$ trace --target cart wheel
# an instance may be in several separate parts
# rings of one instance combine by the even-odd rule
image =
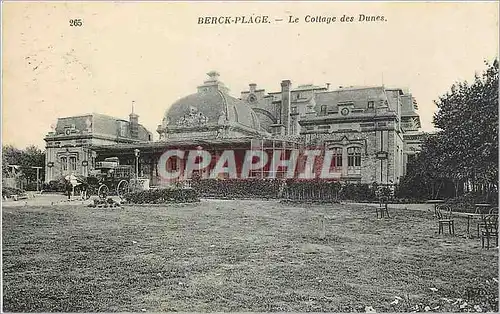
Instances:
[[[126,181],[126,180],[122,180],[118,183],[117,190],[117,195],[122,199],[124,198],[125,194],[129,193],[130,185],[129,187],[129,182]]]
[[[101,184],[98,190],[98,194],[99,198],[104,199],[106,199],[109,194],[109,189],[106,185],[102,184]]]

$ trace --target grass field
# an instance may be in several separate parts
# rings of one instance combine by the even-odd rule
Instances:
[[[377,220],[373,207],[352,205],[289,205],[268,201],[203,201],[197,204],[156,207],[94,208],[75,205],[44,207],[3,207],[3,272],[4,311],[30,312],[165,311],[307,311],[364,312],[369,305],[377,311],[475,311],[498,310],[498,249],[481,249],[479,239],[465,239],[466,219],[457,219],[456,230],[458,236],[438,235],[436,222],[428,211],[392,210],[392,219]],[[322,238],[319,229],[318,214],[326,215],[326,237]]]

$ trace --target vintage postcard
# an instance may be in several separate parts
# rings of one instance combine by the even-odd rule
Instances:
[[[115,2],[31,2],[3,1],[2,6],[2,311],[12,312],[498,312],[498,2],[197,2],[193,1]]]

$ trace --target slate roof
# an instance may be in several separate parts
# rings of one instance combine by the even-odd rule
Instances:
[[[327,111],[338,111],[338,104],[347,103],[353,103],[355,108],[363,109],[367,107],[367,101],[386,101],[387,98],[384,87],[379,86],[377,87],[368,87],[346,88],[341,88],[336,90],[324,92],[319,92],[315,94],[316,109],[317,113],[322,105],[327,105]]]
[[[58,118],[57,124],[55,129],[56,135],[64,135],[65,128],[74,126],[75,129],[82,132],[87,130],[87,120],[90,120],[91,126],[92,134],[99,134],[113,137],[117,137],[119,135],[118,120],[126,124],[127,128],[129,128],[130,122],[127,120],[99,113],[93,113],[77,116]],[[143,125],[139,124],[139,140],[148,140],[151,133]],[[129,137],[129,135],[125,137]]]

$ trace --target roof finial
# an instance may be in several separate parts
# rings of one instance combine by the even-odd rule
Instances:
[[[132,106],[131,110],[132,108],[131,113],[134,114],[134,108],[135,100],[132,100]]]
[[[216,81],[217,81],[220,75],[217,71],[211,70],[213,71],[208,72],[207,74],[210,78],[211,80]]]

